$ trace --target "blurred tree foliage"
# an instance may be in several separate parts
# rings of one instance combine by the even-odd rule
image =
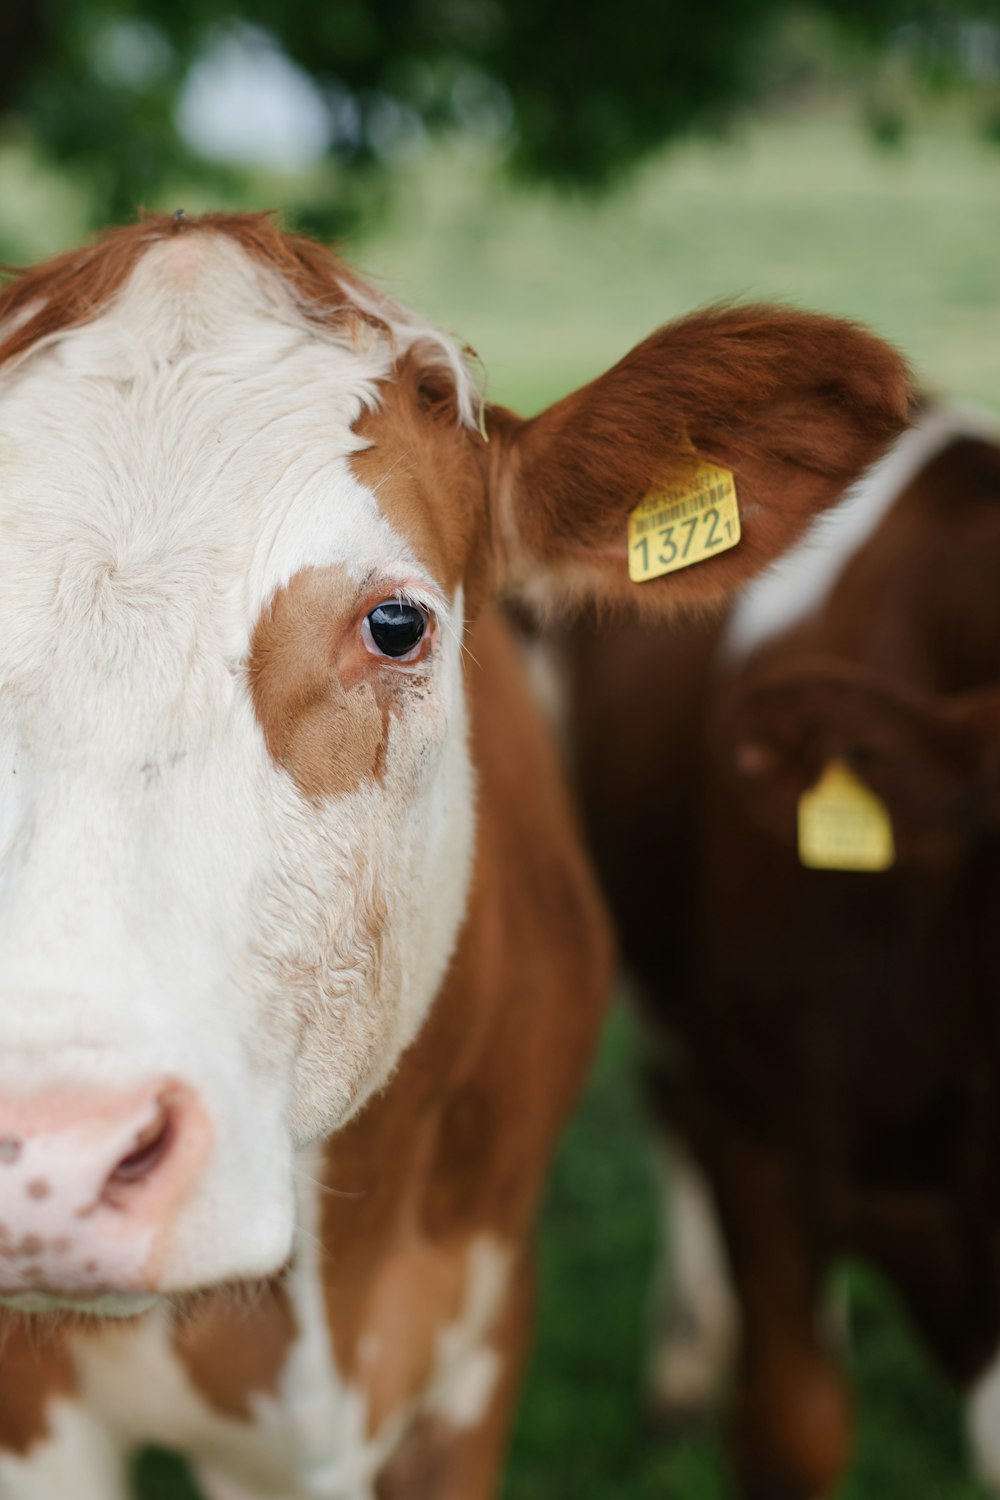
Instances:
[[[261,27],[318,84],[330,114],[331,154],[357,174],[380,161],[393,134],[458,126],[502,136],[514,165],[531,178],[600,189],[656,146],[687,130],[717,128],[758,96],[769,77],[770,46],[778,23],[804,7],[789,0],[481,0],[0,0],[0,119],[22,120],[43,152],[87,176],[99,216],[126,214],[153,197],[170,174],[221,171],[195,160],[176,129],[178,100],[193,63],[227,25]],[[933,41],[962,24],[969,6],[950,0],[813,0],[808,12],[858,57],[873,57],[901,27]],[[1000,0],[980,0],[975,16],[987,23],[1000,14]],[[950,55],[948,48],[930,47],[928,56]]]

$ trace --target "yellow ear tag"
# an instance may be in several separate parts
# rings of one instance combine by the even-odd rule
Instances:
[[[798,847],[801,863],[809,868],[875,872],[887,870],[894,863],[895,851],[890,815],[884,803],[856,777],[844,762],[835,759],[827,766],[817,783],[800,797],[798,808]]]
[[[741,532],[734,477],[731,472],[708,463],[695,462],[686,475],[653,490],[630,512],[628,526],[629,577],[636,583],[646,581],[698,563],[737,545]]]

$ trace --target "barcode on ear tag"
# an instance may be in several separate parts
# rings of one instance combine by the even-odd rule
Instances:
[[[801,864],[814,869],[877,872],[887,870],[894,863],[895,851],[891,819],[886,805],[841,761],[832,761],[815,785],[800,797],[798,809],[798,847]]]
[[[628,526],[628,556],[629,576],[633,582],[644,582],[698,563],[738,545],[741,532],[734,477],[731,472],[708,463],[695,462],[685,475],[653,490],[630,512]]]

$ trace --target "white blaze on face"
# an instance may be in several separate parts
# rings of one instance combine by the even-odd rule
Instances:
[[[48,1089],[65,1077],[118,1089],[170,1075],[196,1090],[211,1120],[214,1149],[162,1255],[165,1289],[275,1269],[291,1247],[293,1148],[342,1123],[383,1080],[419,1026],[443,974],[465,906],[472,846],[472,786],[460,665],[462,594],[446,599],[351,470],[352,426],[389,370],[390,352],[373,331],[359,344],[309,326],[282,285],[221,235],[201,234],[149,249],[116,302],[92,323],[57,337],[0,375],[0,1098],[8,1071]],[[246,668],[254,628],[276,594],[302,569],[334,566],[363,593],[373,578],[434,600],[440,629],[419,693],[398,692],[380,774],[330,798],[308,799],[269,753],[251,701]]]

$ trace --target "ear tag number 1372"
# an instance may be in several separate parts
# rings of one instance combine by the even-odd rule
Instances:
[[[628,525],[628,554],[629,576],[633,582],[644,582],[698,563],[737,545],[741,535],[740,520],[733,474],[712,464],[696,462],[687,474],[650,492],[630,513]]]

